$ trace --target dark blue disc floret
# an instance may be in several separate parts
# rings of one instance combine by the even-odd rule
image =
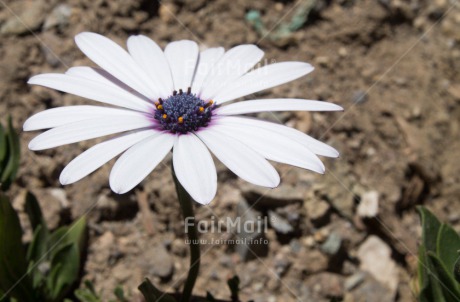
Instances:
[[[159,99],[156,103],[156,109],[154,113],[154,117],[159,123],[162,129],[175,133],[185,134],[191,131],[196,131],[202,127],[206,127],[210,122],[215,105],[212,100],[205,102],[194,94],[190,94],[190,88],[185,94],[180,89],[178,94],[175,90],[173,94],[165,100]]]

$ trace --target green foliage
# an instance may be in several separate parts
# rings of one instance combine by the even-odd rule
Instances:
[[[3,197],[0,201],[0,249],[0,291],[4,292],[5,297],[0,298],[0,301],[42,301],[51,302],[63,301],[79,277],[82,251],[84,247],[86,224],[85,219],[81,218],[69,226],[64,226],[52,232],[48,229],[37,200],[33,194],[27,193],[26,197],[25,208],[33,230],[33,237],[27,248],[21,243],[22,231],[17,214],[12,207],[8,199]]]
[[[6,301],[3,296],[6,295],[13,297],[20,301],[36,301],[36,295],[33,290],[31,278],[27,274],[27,269],[26,252],[21,240],[22,236],[22,231],[18,216],[6,196],[0,196],[0,270],[0,290],[4,293],[0,299],[0,301]]]
[[[86,280],[84,283],[85,287],[76,290],[75,293],[76,298],[81,302],[102,302],[102,299],[100,298],[100,294],[97,293],[93,285],[90,281]],[[125,296],[123,289],[121,287],[117,286],[114,291],[114,294],[116,298],[115,300],[109,300],[109,302],[127,302],[129,301]]]
[[[174,297],[163,292],[158,289],[152,284],[147,277],[142,284],[138,287],[144,297],[146,302],[178,302]],[[230,290],[231,294],[231,301],[236,302],[240,301],[238,297],[239,293],[239,286],[240,282],[239,277],[235,275],[235,276],[227,280],[227,284]],[[197,300],[204,302],[213,302],[222,301],[217,299],[208,291],[205,298],[200,298]],[[99,300],[82,300],[82,302],[99,302]]]
[[[280,22],[270,29],[263,23],[261,13],[257,10],[252,10],[248,11],[245,17],[247,22],[251,25],[262,38],[260,39],[267,39],[278,46],[283,47],[290,43],[290,41],[294,39],[294,33],[303,27],[307,22],[309,17],[314,10],[318,0],[307,0],[299,2],[289,22]]]
[[[429,211],[423,207],[419,207],[418,210],[421,217],[423,233],[422,234],[422,243],[419,250],[419,262],[418,275],[420,290],[419,301],[424,302],[436,301],[443,302],[460,301],[460,285],[457,278],[459,261],[457,252],[460,248],[460,236],[449,225],[442,223]]]
[[[8,120],[8,126],[6,130],[0,123],[0,189],[4,191],[8,190],[11,184],[14,180],[16,176],[19,165],[20,153],[20,147],[18,134],[17,134],[12,125],[11,116]]]

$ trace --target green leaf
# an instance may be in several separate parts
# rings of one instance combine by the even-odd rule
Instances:
[[[167,294],[162,292],[153,285],[147,277],[141,284],[138,288],[141,292],[145,298],[146,302],[177,302],[173,297]]]
[[[62,226],[50,234],[50,241],[49,243],[50,247],[57,246],[55,245],[61,244],[65,245],[68,244],[66,235],[68,231],[69,227],[67,226]]]
[[[422,243],[425,247],[426,251],[431,251],[436,253],[437,249],[437,237],[441,224],[437,218],[430,211],[424,207],[417,207],[421,218],[422,226]]]
[[[50,256],[51,260],[51,274],[48,280],[47,285],[53,299],[57,299],[63,295],[75,281],[78,277],[80,265],[80,256],[84,247],[84,243],[86,226],[86,221],[83,216],[68,227],[61,227],[50,235],[49,243],[49,247],[51,250]]]
[[[459,256],[456,261],[454,266],[454,270],[453,274],[455,279],[456,279],[456,281],[460,283],[460,256]]]
[[[83,217],[81,217],[71,225],[62,227],[58,229],[50,235],[49,246],[51,250],[51,259],[54,255],[62,246],[66,246],[73,243],[77,244],[79,252],[82,253],[85,245],[86,219]]]
[[[88,280],[84,280],[84,284],[86,288],[77,289],[74,293],[77,298],[82,302],[101,302],[101,300],[96,292],[94,287],[92,283]]]
[[[97,294],[94,286],[92,282],[88,280],[86,280],[85,279],[84,284],[88,290],[89,290],[96,295]]]
[[[0,174],[2,170],[3,164],[2,164],[6,156],[7,152],[7,142],[6,133],[4,128],[0,123]]]
[[[48,251],[48,234],[46,230],[40,225],[35,229],[34,235],[30,244],[27,251],[27,260],[29,263],[29,272],[30,272],[34,288],[36,288],[43,283],[45,277],[41,271],[35,265],[37,262],[39,266],[41,262],[44,263],[47,259],[46,255]]]
[[[101,302],[100,298],[94,293],[90,291],[87,289],[77,289],[74,293],[78,300],[82,302]]]
[[[57,300],[64,295],[78,278],[80,270],[80,256],[84,248],[85,238],[86,220],[83,216],[68,227],[62,227],[58,229],[50,235],[49,243],[51,264],[51,274],[47,281],[47,287],[52,299]]]
[[[40,288],[45,282],[47,272],[40,269],[40,266],[46,263],[49,263],[49,232],[44,219],[37,200],[33,194],[27,191],[25,198],[25,209],[32,227],[34,234],[27,250],[27,260],[29,263],[29,270],[32,280],[33,288]],[[37,263],[37,267],[35,267]]]
[[[27,214],[32,227],[34,230],[40,225],[41,225],[43,230],[44,228],[47,232],[47,225],[45,220],[44,220],[40,206],[34,194],[28,191],[26,194],[25,199],[25,210]]]
[[[454,278],[455,264],[457,256],[457,251],[460,246],[460,239],[457,233],[451,227],[446,224],[441,224],[437,218],[429,211],[423,207],[418,208],[420,213],[422,224],[422,244],[419,250],[419,280],[421,289],[419,298],[421,302],[432,302],[430,301],[449,302],[460,301],[460,288]]]
[[[118,300],[116,301],[123,302],[129,302],[125,297],[123,289],[119,286],[117,286],[114,291],[114,294]]]
[[[8,141],[8,148],[7,152],[8,158],[6,165],[1,173],[0,181],[2,190],[7,190],[15,178],[19,166],[20,154],[20,147],[19,138],[13,127],[11,118],[10,116],[8,123],[8,133],[7,137]]]
[[[17,214],[6,197],[0,194],[0,289],[4,291],[10,297],[16,298],[20,301],[34,301],[35,297],[31,281],[27,273],[27,265],[25,251],[22,241],[22,229]]]
[[[76,243],[72,243],[59,249],[59,250],[54,256],[51,261],[51,272],[47,282],[47,286],[50,291],[50,296],[53,301],[60,301],[69,289],[72,284],[77,280],[80,266],[80,257],[78,247]]]
[[[432,274],[433,275],[432,282],[434,283],[438,283],[440,288],[442,292],[442,296],[445,297],[445,301],[460,301],[460,293],[458,285],[450,274],[449,274],[444,265],[434,252],[429,251],[427,254],[428,259],[431,263],[430,268],[433,269]],[[432,301],[438,301],[438,296],[437,299]]]
[[[86,236],[86,220],[84,216],[82,216],[71,225],[66,236],[66,240],[68,240],[68,242],[77,243],[80,252],[82,252],[84,248]]]
[[[31,192],[27,192],[25,198],[25,209],[32,227],[34,231],[34,235],[27,251],[27,260],[29,261],[29,265],[32,281],[34,288],[40,287],[44,284],[47,272],[44,272],[40,269],[35,267],[35,263],[39,266],[47,262],[49,263],[51,254],[50,250],[49,241],[50,234],[43,216],[38,202],[35,196]]]
[[[424,207],[417,207],[421,218],[422,230],[422,244],[419,249],[419,263],[418,270],[420,290],[419,298],[420,302],[430,302],[435,301],[436,298],[442,299],[442,292],[438,282],[436,282],[436,277],[433,277],[434,268],[432,267],[432,263],[427,257],[427,252],[430,251],[435,252],[437,243],[437,235],[440,227],[440,223],[434,215]],[[441,302],[446,302],[443,300],[438,300]]]
[[[440,228],[438,233],[437,244],[437,255],[446,267],[450,274],[453,274],[455,264],[458,257],[458,253],[457,252],[460,248],[460,237],[457,233],[453,228],[446,224],[442,224]]]

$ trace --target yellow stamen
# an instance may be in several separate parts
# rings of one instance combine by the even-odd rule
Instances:
[[[204,107],[199,107],[199,109],[200,113],[204,112]]]
[[[183,117],[179,117],[178,120],[179,123],[183,123],[184,119]]]
[[[209,107],[213,105],[215,103],[213,102],[215,101],[212,100],[208,101],[208,102],[205,106],[205,107]]]
[[[164,120],[165,119],[167,118],[167,114],[163,114],[162,116]]]
[[[157,109],[160,110],[164,109],[163,108],[163,107],[160,103],[158,106],[157,104]]]

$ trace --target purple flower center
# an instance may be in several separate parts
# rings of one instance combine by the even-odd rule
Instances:
[[[196,131],[202,127],[206,127],[210,122],[215,105],[212,100],[206,102],[190,92],[190,87],[186,93],[183,93],[180,89],[178,94],[175,90],[172,95],[165,100],[159,99],[156,105],[156,109],[154,113],[154,117],[159,123],[162,129],[175,133],[180,133],[185,134],[191,131]]]

